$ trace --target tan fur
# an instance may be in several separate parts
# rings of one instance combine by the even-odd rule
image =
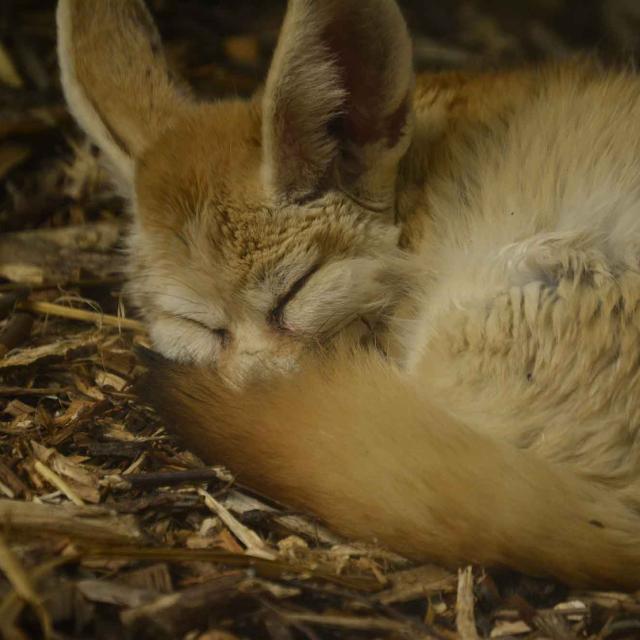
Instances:
[[[587,60],[521,71],[477,75],[435,74],[413,78],[407,29],[393,0],[292,0],[263,94],[251,100],[199,104],[170,80],[142,1],[110,0],[60,0],[58,15],[62,75],[67,99],[79,122],[104,150],[132,195],[131,294],[146,318],[157,350],[183,365],[155,364],[153,402],[206,460],[225,463],[247,483],[316,514],[347,535],[378,540],[402,553],[452,564],[463,561],[506,564],[535,573],[550,573],[571,582],[632,587],[640,586],[640,270],[640,78],[629,72],[607,71]],[[325,356],[319,348],[340,341],[368,341],[386,355],[356,349]],[[216,373],[186,367],[193,363],[216,368]]]

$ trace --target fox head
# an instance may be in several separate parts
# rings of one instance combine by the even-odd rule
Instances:
[[[410,39],[401,13],[393,0],[291,0],[264,89],[250,100],[200,101],[170,75],[155,26],[142,0],[60,0],[57,12],[60,68],[67,102],[78,123],[102,150],[116,181],[130,201],[134,217],[130,239],[130,294],[146,319],[155,348],[171,359],[214,365],[234,381],[264,368],[289,368],[303,349],[325,342],[344,330],[383,323],[405,287],[405,268],[398,242],[397,182],[400,164],[410,145],[413,131],[412,94],[414,81]]]

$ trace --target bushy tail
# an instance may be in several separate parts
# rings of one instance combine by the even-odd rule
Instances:
[[[640,516],[623,505],[613,495],[529,453],[480,434],[444,413],[420,390],[376,356],[364,353],[307,366],[294,376],[257,383],[241,391],[230,390],[213,372],[180,366],[153,357],[142,393],[192,449],[210,463],[223,463],[235,473],[239,481],[286,504],[313,513],[337,531],[350,537],[377,542],[407,556],[452,566],[470,562],[486,565],[505,565],[529,573],[550,575],[577,586],[636,588],[640,586]]]

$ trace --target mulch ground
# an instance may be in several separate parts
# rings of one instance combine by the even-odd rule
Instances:
[[[242,489],[222,467],[209,468],[171,439],[151,410],[137,401],[132,388],[142,371],[131,348],[147,338],[122,295],[122,238],[127,224],[124,203],[114,194],[100,165],[99,154],[73,125],[64,107],[57,79],[53,3],[49,0],[0,1],[0,496],[0,638],[186,638],[206,640],[263,639],[526,638],[616,640],[640,638],[640,594],[574,592],[554,582],[474,567],[455,573],[432,566],[415,566],[394,554],[335,537],[316,522]],[[417,66],[425,69],[484,68],[596,50],[606,59],[632,61],[640,46],[640,3],[634,0],[425,1],[401,2],[415,34]],[[157,0],[153,3],[172,65],[204,95],[249,94],[265,73],[284,7],[281,2]]]

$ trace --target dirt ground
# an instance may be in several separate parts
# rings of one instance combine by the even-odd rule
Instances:
[[[146,342],[144,329],[122,295],[126,210],[101,168],[99,155],[72,123],[64,107],[57,76],[52,0],[0,0],[0,637],[89,639],[152,638],[217,640],[374,639],[528,638],[614,640],[640,638],[640,594],[571,591],[551,581],[473,567],[456,574],[431,566],[415,566],[393,554],[336,537],[317,523],[239,488],[224,469],[207,467],[167,436],[156,415],[136,400],[132,387],[141,372],[131,346]],[[612,64],[633,64],[640,50],[640,0],[403,0],[402,5],[414,35],[416,63],[420,69],[484,69],[593,52]],[[204,96],[250,95],[266,72],[285,2],[237,0],[151,0],[172,66]]]

